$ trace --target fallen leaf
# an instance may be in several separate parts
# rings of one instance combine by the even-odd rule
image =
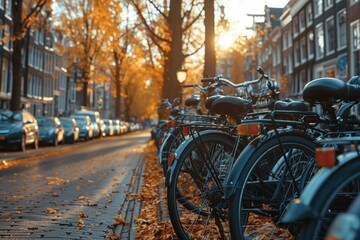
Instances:
[[[48,208],[50,207],[46,208],[46,211],[50,214],[55,214],[56,212],[56,210],[52,208]]]

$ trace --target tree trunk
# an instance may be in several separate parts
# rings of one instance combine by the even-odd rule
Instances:
[[[116,89],[115,94],[115,116],[116,118],[120,118],[121,116],[121,83],[122,79],[120,79],[120,70],[121,70],[119,62],[119,54],[115,51],[112,53],[114,54],[115,68],[115,91]]]
[[[214,0],[205,0],[205,60],[203,76],[205,77],[209,76],[211,77],[216,75],[216,65],[215,44],[215,34],[214,13]]]
[[[182,9],[181,5],[182,1],[170,1],[169,20],[169,24],[171,31],[171,43],[170,50],[165,57],[164,81],[162,94],[163,98],[167,99],[172,100],[180,96],[180,86],[177,80],[176,74],[177,70],[181,68],[184,60],[184,56],[182,50],[182,20],[181,15]]]
[[[22,4],[23,6],[22,0],[13,0],[12,3],[13,30],[14,41],[13,44],[12,65],[13,67],[12,75],[13,73],[12,91],[10,103],[10,110],[15,111],[20,110],[21,106],[21,92],[22,86],[21,88],[22,80],[22,39],[21,35],[22,31],[22,24],[21,20],[22,14]]]
[[[88,87],[90,79],[90,77],[89,72],[85,70],[86,71],[83,71],[84,76],[83,77],[83,84],[82,105],[86,107],[90,107],[90,103],[88,97]]]

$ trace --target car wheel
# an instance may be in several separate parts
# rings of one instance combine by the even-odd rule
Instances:
[[[24,152],[25,150],[26,152],[26,135],[24,134],[22,134],[21,140],[19,146],[19,150]]]
[[[33,146],[34,149],[38,149],[39,146],[38,135],[35,135]]]

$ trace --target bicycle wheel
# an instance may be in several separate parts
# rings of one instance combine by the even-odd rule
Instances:
[[[348,162],[348,163],[332,174],[330,176],[322,186],[311,204],[313,210],[320,215],[315,219],[306,219],[303,223],[301,229],[301,239],[325,239],[328,229],[335,218],[338,214],[346,211],[350,204],[356,197],[360,190],[360,162],[358,158]]]
[[[235,194],[231,197],[229,202],[230,222],[231,235],[232,239],[261,238],[266,235],[266,239],[284,238],[292,233],[289,230],[279,227],[279,222],[287,204],[289,202],[299,195],[296,193],[304,187],[299,184],[305,185],[304,175],[310,179],[313,168],[309,168],[309,164],[314,165],[315,145],[311,139],[297,135],[292,135],[286,134],[279,135],[283,147],[282,150],[276,137],[271,137],[261,142],[257,146],[254,152],[247,158],[242,158],[243,153],[238,158],[245,162],[237,181]],[[285,158],[288,161],[291,171],[288,170]]]
[[[234,149],[235,155],[233,151],[235,143],[235,138],[229,135],[227,138],[224,134],[205,134],[201,136],[201,143],[193,141],[178,157],[178,161],[175,167],[173,175],[173,180],[168,187],[168,205],[170,218],[174,229],[177,235],[181,239],[216,239],[229,237],[229,229],[227,225],[227,210],[221,207],[227,204],[222,205],[223,183],[235,158],[234,157],[240,152]]]
[[[163,143],[160,149],[159,154],[160,160],[163,167],[163,170],[165,177],[167,172],[168,166],[168,159],[170,155],[175,153],[175,152],[178,147],[185,139],[184,135],[182,133],[182,127],[176,127],[168,132],[169,135],[165,138]]]

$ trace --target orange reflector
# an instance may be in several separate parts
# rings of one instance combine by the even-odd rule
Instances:
[[[168,159],[168,167],[171,166],[175,158],[175,153],[170,153]]]
[[[176,122],[174,121],[171,121],[167,122],[167,127],[170,128],[175,127],[176,126]]]
[[[159,145],[162,145],[164,138],[162,136],[159,140]]]
[[[326,147],[328,148],[317,148],[316,151],[316,163],[318,167],[331,167],[335,166],[337,162],[334,148],[330,147]]]
[[[261,132],[261,125],[257,124],[239,124],[241,125],[237,125],[237,130],[239,135],[251,136],[252,135],[259,135]]]
[[[184,136],[187,136],[189,133],[189,128],[190,127],[186,126],[182,128],[182,132]]]

